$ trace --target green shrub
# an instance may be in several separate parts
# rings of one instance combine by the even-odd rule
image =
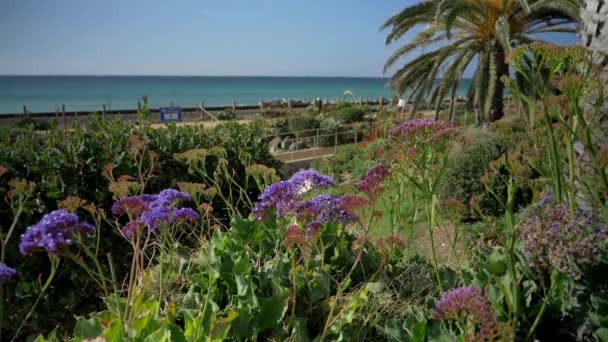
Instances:
[[[307,115],[297,115],[289,118],[288,124],[289,130],[293,132],[298,131],[302,131],[311,130],[315,129],[319,127],[319,121],[315,118],[311,116]],[[314,132],[302,132],[300,136],[311,136],[317,133]]]
[[[260,115],[265,118],[282,118],[286,117],[290,115],[290,113],[282,110],[280,110],[269,108],[265,108],[259,112]]]
[[[231,110],[224,110],[226,111],[222,111],[216,114],[216,118],[222,121],[226,121],[233,120],[236,118],[236,112],[235,112]]]
[[[57,202],[71,196],[78,196],[89,203],[95,203],[113,218],[110,209],[113,202],[108,186],[108,180],[101,175],[106,165],[112,164],[115,177],[126,175],[137,178],[138,172],[137,167],[128,155],[130,134],[137,133],[156,157],[155,170],[153,177],[146,187],[146,193],[156,193],[165,188],[177,188],[177,182],[202,182],[188,172],[188,166],[174,158],[174,154],[197,148],[209,148],[221,145],[226,151],[225,160],[237,183],[242,186],[247,175],[244,160],[252,164],[262,164],[277,170],[281,166],[269,153],[268,145],[260,136],[264,134],[264,128],[258,125],[242,125],[235,122],[224,123],[212,129],[195,126],[178,127],[172,124],[163,129],[135,129],[132,125],[116,120],[97,120],[86,126],[75,126],[74,131],[66,132],[60,129],[52,129],[41,135],[31,130],[0,130],[0,165],[8,169],[7,173],[0,177],[0,195],[2,199],[10,187],[6,184],[12,178],[23,178],[36,183],[36,198],[26,216],[22,216],[7,249],[7,263],[20,270],[19,296],[13,296],[6,310],[10,315],[4,317],[5,336],[19,325],[37,295],[39,275],[48,273],[48,258],[40,253],[26,258],[18,253],[19,237],[26,228],[39,220],[42,214],[57,208]],[[73,317],[101,308],[102,301],[91,294],[95,289],[94,283],[86,278],[74,263],[66,261],[36,310],[35,322],[25,327],[24,333],[36,333],[49,330],[59,324],[69,329]],[[128,270],[124,269],[130,249],[129,244],[111,225],[103,224],[98,229],[105,232],[100,244],[100,256],[111,251],[118,275],[122,279]],[[12,216],[6,202],[2,201],[0,205],[0,227],[10,227]],[[217,217],[226,217],[226,209],[219,200],[214,199],[211,204]],[[232,192],[238,190],[225,183],[219,191],[236,200]],[[251,185],[247,190],[252,198],[256,197],[260,190]],[[250,208],[241,207],[242,216],[249,214]],[[209,158],[207,167],[215,169],[214,161]],[[83,219],[90,220],[85,211]]]
[[[326,147],[334,146],[335,142],[335,133],[339,133],[342,128],[341,124],[335,118],[330,117],[323,119],[320,123],[319,132],[320,136],[319,141],[319,146]]]
[[[347,106],[343,106],[337,107],[334,115],[336,119],[344,123],[350,123],[363,121],[367,111],[363,108],[349,105]]]
[[[506,147],[503,141],[498,139],[492,139],[479,142],[466,147],[456,156],[450,162],[443,182],[442,195],[445,199],[456,199],[468,205],[475,196],[479,201],[480,208],[485,214],[492,215],[497,215],[501,213],[500,204],[487,193],[484,185],[480,180],[481,176],[489,171],[489,163],[497,159],[506,151]]]
[[[365,147],[349,145],[339,147],[336,154],[330,158],[320,159],[313,161],[313,168],[322,173],[331,175],[335,178],[340,178],[343,180],[354,178],[363,178],[367,172],[368,168],[377,164],[377,162],[369,159],[369,151]]]

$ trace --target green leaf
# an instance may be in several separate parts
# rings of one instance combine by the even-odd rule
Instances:
[[[329,295],[330,291],[330,279],[326,272],[321,272],[316,274],[315,279],[310,283],[311,299],[312,301],[317,302],[325,298]]]
[[[215,324],[211,332],[210,339],[212,341],[224,341],[226,338],[231,327],[232,322],[238,317],[238,313],[235,311],[230,311],[227,317],[216,320]]]
[[[302,320],[298,320],[293,326],[291,333],[291,337],[294,342],[309,342],[310,340],[305,322]]]
[[[275,326],[283,317],[287,309],[288,298],[286,289],[281,288],[277,281],[273,281],[273,296],[263,299],[257,321],[257,330],[260,332]]]
[[[409,336],[407,332],[403,327],[403,323],[401,321],[393,319],[388,319],[385,323],[384,329],[386,337],[388,341],[393,341],[397,342],[409,340],[408,339]]]
[[[427,324],[426,320],[417,324],[412,327],[412,337],[414,342],[424,342],[426,341],[427,331]]]
[[[77,321],[74,327],[74,331],[73,333],[75,337],[80,337],[83,339],[92,339],[97,337],[101,335],[103,331],[103,327],[101,325],[99,318],[94,317],[89,319],[85,319],[84,317],[78,317]]]
[[[608,328],[601,328],[597,330],[596,329],[595,334],[600,342],[608,342]]]

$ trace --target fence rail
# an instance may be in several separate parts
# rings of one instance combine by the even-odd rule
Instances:
[[[386,137],[390,128],[394,126],[393,121],[382,121],[380,122],[371,122],[368,127],[353,128],[347,131],[340,131],[336,128],[333,132],[327,132],[327,129],[313,129],[281,133],[273,134],[265,136],[265,139],[269,141],[271,152],[277,159],[287,163],[320,158],[335,155],[339,146],[352,145],[356,145],[373,141],[378,138]]]

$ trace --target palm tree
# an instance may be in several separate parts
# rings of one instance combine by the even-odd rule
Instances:
[[[401,94],[407,92],[415,104],[429,100],[437,109],[447,94],[451,93],[452,98],[450,112],[453,112],[453,97],[467,67],[476,60],[477,66],[469,93],[475,106],[478,124],[482,121],[489,112],[489,121],[499,120],[504,114],[503,98],[504,86],[500,79],[504,75],[508,75],[509,67],[506,58],[513,47],[534,41],[534,34],[549,32],[576,32],[575,24],[580,18],[581,0],[423,0],[422,2],[409,6],[386,21],[381,29],[390,29],[386,41],[387,45],[395,43],[407,33],[413,30],[420,31],[410,41],[396,50],[388,59],[385,66],[385,73],[404,57],[414,57],[395,72],[390,81],[394,89]],[[420,47],[430,49],[417,56],[412,56]],[[426,26],[420,30],[420,25]]]

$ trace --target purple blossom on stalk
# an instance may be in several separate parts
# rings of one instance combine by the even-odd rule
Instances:
[[[447,123],[443,121],[438,121],[426,118],[424,119],[416,119],[407,121],[396,127],[389,130],[389,139],[407,139],[422,132],[429,135],[431,140],[436,141],[446,136],[455,134],[456,130],[449,127]]]
[[[262,219],[270,210],[275,209],[277,217],[285,217],[293,214],[296,207],[301,201],[301,195],[314,188],[327,188],[333,186],[334,182],[332,178],[327,176],[322,175],[317,172],[312,170],[296,172],[288,181],[280,181],[269,186],[259,197],[259,202],[255,204],[252,212],[258,220]]]
[[[27,228],[24,234],[21,235],[21,241],[19,247],[21,253],[25,255],[30,254],[38,250],[43,250],[48,253],[55,254],[72,245],[75,233],[87,236],[92,235],[96,232],[96,228],[92,225],[87,223],[81,223],[76,215],[61,209],[52,212],[43,216],[41,220],[36,224]]]
[[[296,173],[290,178],[289,182],[295,187],[299,194],[302,194],[312,189],[317,188],[328,188],[334,185],[334,182],[332,178],[321,174],[313,170],[308,170],[302,171]]]
[[[361,208],[369,206],[372,203],[367,198],[360,196],[353,195],[349,194],[346,194],[341,197],[339,205],[338,204],[339,209],[350,212],[353,212]]]
[[[375,195],[380,190],[381,184],[384,180],[389,174],[389,170],[387,166],[383,164],[380,164],[369,169],[366,176],[363,180],[359,182],[358,187],[359,190],[371,196]]]
[[[432,315],[433,319],[438,320],[454,320],[467,322],[479,326],[475,336],[475,340],[483,341],[488,340],[492,340],[498,337],[501,327],[497,319],[496,314],[491,305],[487,297],[480,288],[474,287],[464,287],[452,290],[444,294],[442,298],[437,302]]]
[[[190,208],[181,208],[174,211],[172,221],[177,223],[178,222],[186,222],[193,223],[197,222],[200,218],[199,214]]]
[[[144,224],[141,222],[137,221],[133,221],[128,223],[121,229],[122,234],[123,234],[129,239],[134,236],[136,232],[141,230],[144,228]]]
[[[295,187],[289,181],[280,181],[282,182],[275,183],[266,188],[266,189],[259,197],[259,202],[254,205],[253,212],[257,219],[262,219],[269,210],[276,209],[276,215],[280,218],[288,215],[293,211],[295,206],[299,199],[299,195]]]
[[[171,208],[163,206],[155,206],[142,213],[140,220],[151,230],[154,231],[158,230],[162,225],[169,224],[171,223]]]
[[[595,265],[602,257],[601,249],[608,243],[608,225],[598,223],[592,212],[580,210],[576,210],[572,218],[567,203],[553,204],[551,195],[548,195],[522,217],[528,217],[523,222],[519,230],[519,235],[522,241],[522,252],[531,267],[542,270],[552,267],[563,273],[570,275],[575,279],[582,277],[584,267]]]
[[[183,192],[178,191],[174,189],[166,189],[159,192],[158,196],[154,202],[157,202],[157,204],[166,205],[174,205],[184,203],[191,201],[191,196]]]
[[[119,216],[125,214],[127,214],[133,217],[139,217],[144,211],[148,210],[149,205],[152,200],[148,201],[141,196],[130,196],[119,200],[113,203],[111,210],[115,216]]]
[[[356,220],[356,216],[350,212],[341,209],[340,206],[342,200],[341,196],[322,194],[305,203],[298,204],[297,213],[297,220],[306,224],[306,234],[307,238],[316,233],[322,224],[331,222],[343,224],[349,223]]]
[[[145,195],[127,197],[118,201],[113,204],[112,209],[114,215],[119,216],[125,213],[129,213],[132,220],[120,230],[128,238],[132,237],[134,233],[142,229],[145,225],[152,231],[156,231],[164,225],[172,224],[178,222],[188,222],[192,223],[198,221],[199,215],[193,210],[189,208],[177,208],[178,205],[191,200],[190,196],[182,192],[172,189],[165,189],[157,195],[143,194]]]
[[[3,263],[0,263],[0,285],[13,281],[17,274],[17,271]]]

